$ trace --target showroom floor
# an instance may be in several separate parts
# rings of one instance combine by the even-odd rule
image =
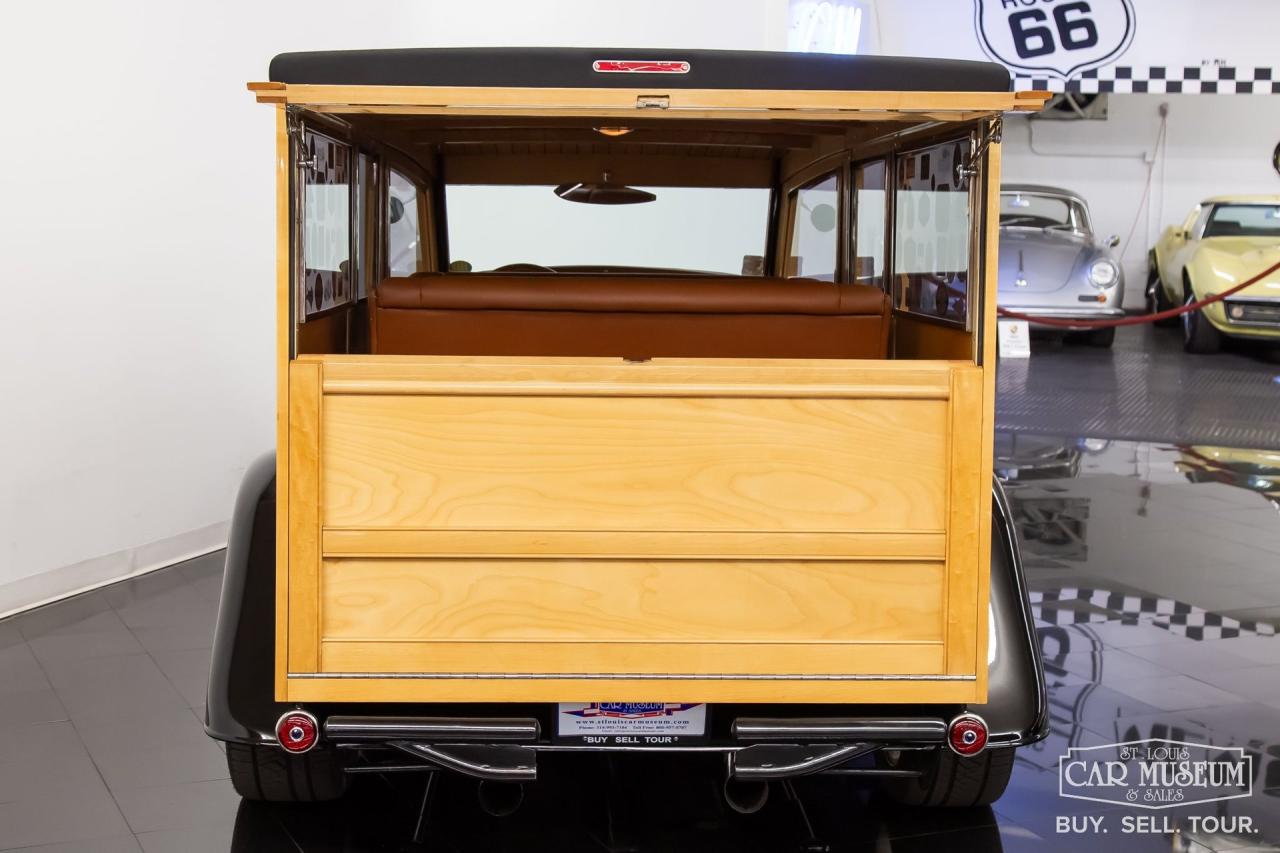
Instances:
[[[424,776],[362,777],[348,801],[324,807],[271,807],[239,801],[229,785],[220,748],[204,736],[200,722],[222,555],[214,554],[0,622],[0,849],[91,851],[627,850],[802,851],[811,834],[838,851],[1159,851],[1280,850],[1280,549],[1280,422],[1276,365],[1248,351],[1199,360],[1182,356],[1171,334],[1125,330],[1112,354],[1075,346],[1042,348],[1030,362],[1002,366],[1001,426],[997,456],[1021,535],[1050,687],[1053,732],[1045,742],[1021,753],[1009,791],[993,808],[947,813],[891,808],[867,789],[840,778],[811,778],[775,787],[764,811],[744,818],[720,805],[715,767],[689,768],[647,756],[610,764],[597,758],[553,765],[514,818],[484,817],[475,804],[474,785],[458,777],[440,777],[424,847],[410,847]],[[1244,747],[1253,758],[1252,796],[1166,811],[1176,834],[1057,834],[1056,817],[1132,813],[1128,808],[1059,798],[1057,760],[1067,749],[1147,737]],[[1194,836],[1192,815],[1252,818],[1254,831]],[[1155,441],[1106,440],[1119,436],[1160,437]]]

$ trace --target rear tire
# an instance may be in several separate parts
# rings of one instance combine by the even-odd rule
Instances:
[[[1204,316],[1202,311],[1191,311],[1182,315],[1184,338],[1184,350],[1189,353],[1198,354],[1209,354],[1216,353],[1221,347],[1221,334]],[[1195,299],[1194,293],[1189,290],[1185,304],[1191,304]]]
[[[1175,306],[1166,295],[1163,283],[1160,278],[1158,267],[1153,256],[1150,262],[1147,292],[1147,303],[1148,313],[1157,313],[1171,309]],[[1154,326],[1168,328],[1177,325],[1178,319],[1174,318],[1168,318],[1154,322]]]
[[[921,776],[890,778],[882,784],[888,798],[904,805],[955,808],[990,805],[1000,798],[1007,786],[1012,772],[1015,748],[992,748],[973,758],[962,758],[944,747],[928,751],[902,751],[896,763],[877,757],[880,766],[921,771]]]
[[[1100,348],[1109,348],[1113,345],[1116,335],[1116,327],[1109,327],[1111,328],[1098,329],[1089,333],[1086,340],[1089,346]]]
[[[332,750],[319,749],[298,755],[292,755],[275,746],[226,743],[226,757],[233,788],[245,799],[283,803],[316,802],[336,800],[345,794],[349,782],[337,754]]]

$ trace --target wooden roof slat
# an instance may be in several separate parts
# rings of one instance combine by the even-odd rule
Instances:
[[[863,118],[862,113],[907,115],[925,118],[940,114],[983,113],[1038,110],[1051,94],[1046,92],[894,92],[793,90],[662,89],[659,85],[646,89],[367,86],[336,86],[293,84],[249,84],[260,100],[303,105],[328,112],[410,112],[432,114],[484,115],[504,111],[526,115],[585,115],[619,117],[683,118],[700,117],[838,119]],[[665,98],[666,109],[637,109],[640,98]]]

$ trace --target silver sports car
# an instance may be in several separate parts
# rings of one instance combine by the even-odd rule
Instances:
[[[1122,268],[1110,250],[1120,243],[1115,235],[1102,242],[1095,238],[1087,205],[1082,197],[1060,188],[1025,184],[1003,185],[1001,195],[998,305],[1025,314],[1064,319],[1103,319],[1123,316],[1122,304],[1124,284]],[[1094,346],[1109,347],[1114,340],[1115,328],[1090,331],[1086,339]],[[1062,329],[1031,323],[1032,329]]]

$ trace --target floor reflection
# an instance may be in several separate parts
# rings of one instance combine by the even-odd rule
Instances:
[[[1176,851],[1280,850],[1280,661],[1280,520],[1275,512],[1280,470],[1280,452],[1197,446],[1166,446],[1045,436],[1021,436],[998,443],[1000,468],[1019,530],[1049,690],[1052,734],[1045,742],[1023,752],[1014,784],[1041,796],[1000,800],[995,810],[1041,833],[1056,833],[1051,818],[1074,811],[1095,814],[1113,807],[1122,815],[1141,811],[1058,798],[1058,759],[1070,748],[1155,738],[1244,749],[1251,759],[1250,797],[1159,811],[1170,818],[1172,830],[1123,839],[1090,838],[1113,849],[1172,849]],[[1191,816],[1224,819],[1215,832],[1191,824]],[[1252,832],[1233,832],[1230,818],[1251,820]]]
[[[227,781],[224,758],[200,726],[214,612],[219,592],[220,557],[212,555],[0,622],[0,849],[116,850],[391,851],[907,851],[1159,851],[1280,850],[1280,514],[1277,510],[1280,452],[1022,434],[998,438],[997,456],[1023,546],[1029,587],[1049,689],[1051,733],[1047,741],[1020,752],[1011,786],[993,809],[953,812],[898,809],[879,798],[871,787],[844,777],[815,777],[773,787],[767,807],[746,817],[726,809],[719,794],[720,766],[671,762],[660,756],[560,756],[539,765],[545,777],[511,818],[490,818],[478,808],[474,781],[441,774],[421,845],[412,845],[426,777],[414,774],[360,777],[349,800],[317,807],[275,807],[239,802]],[[1250,758],[1251,796],[1155,812],[1060,797],[1058,762],[1070,747],[1089,747],[1151,737],[1243,749]],[[1101,817],[1114,821],[1108,834],[1059,832],[1059,820]],[[1122,834],[1118,821],[1127,816],[1168,818],[1140,833]],[[1205,824],[1202,818],[1250,818],[1253,831]]]
[[[428,818],[418,843],[413,841],[426,779],[420,774],[363,778],[348,800],[336,806],[282,807],[243,802],[237,814],[232,851],[544,851],[734,851],[863,851],[884,853],[946,850],[985,853],[1019,850],[1018,841],[1032,836],[1018,827],[1002,827],[991,808],[923,813],[882,802],[870,789],[838,777],[797,780],[793,785],[774,784],[766,808],[753,815],[738,815],[725,807],[719,793],[715,766],[696,767],[660,756],[578,757],[540,763],[540,782],[528,790],[528,800],[513,816],[494,819],[477,806],[476,782],[443,773],[436,778]]]

